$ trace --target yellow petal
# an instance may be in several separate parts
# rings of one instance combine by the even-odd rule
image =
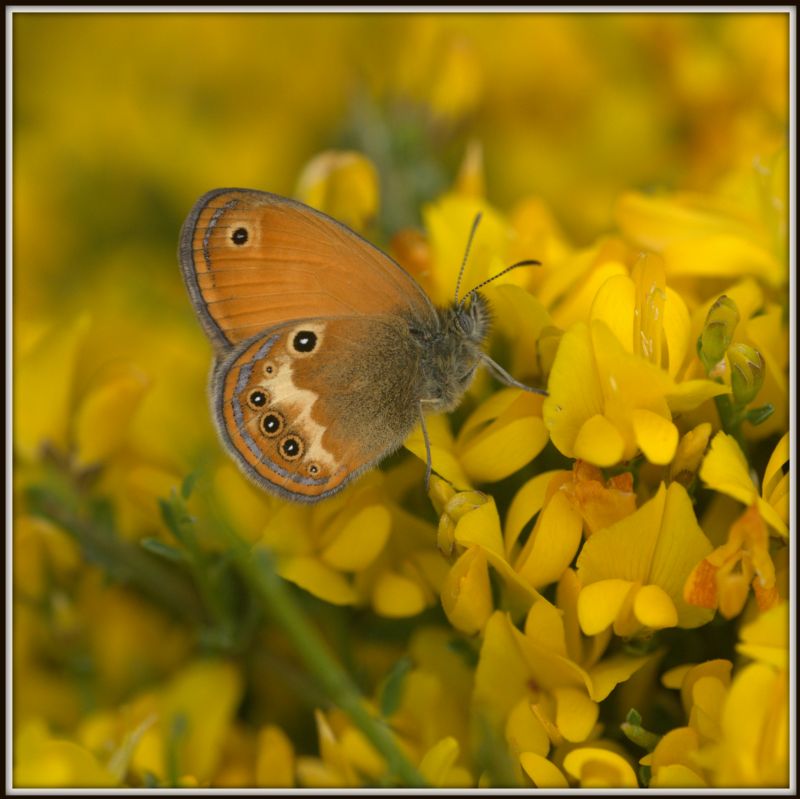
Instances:
[[[544,789],[548,788],[561,789],[567,789],[569,785],[562,772],[551,762],[544,757],[534,752],[525,752],[520,755],[520,764],[537,788]]]
[[[678,626],[687,629],[696,627],[708,622],[714,614],[711,610],[691,605],[684,599],[684,586],[695,565],[711,553],[712,547],[696,520],[692,502],[685,488],[680,483],[672,483],[667,490],[663,508],[660,532],[653,555],[649,577],[645,582],[659,586],[669,596],[678,614]]]
[[[667,490],[662,484],[655,496],[645,503],[635,512],[609,527],[595,533],[585,542],[577,562],[577,571],[582,584],[586,586],[598,580],[617,578],[631,582],[646,584],[654,581],[649,579],[653,555],[660,530]]]
[[[661,767],[654,774],[649,783],[650,788],[670,789],[693,788],[709,788],[708,783],[695,771],[687,765],[677,764],[670,764]]]
[[[765,469],[763,481],[762,495],[767,501],[771,501],[770,497],[783,476],[782,466],[789,461],[789,433],[787,432],[779,441],[774,450]]]
[[[650,462],[659,465],[665,465],[671,461],[675,453],[678,443],[678,430],[671,420],[644,409],[633,409],[631,417],[637,444]]]
[[[761,663],[754,663],[741,670],[732,683],[723,708],[721,724],[729,760],[725,772],[717,777],[720,784],[733,784],[744,787],[789,787],[789,683],[788,674]]]
[[[527,638],[531,641],[559,655],[566,657],[568,654],[565,635],[564,612],[547,601],[537,601],[531,607],[526,618],[524,631]]]
[[[569,752],[564,759],[564,769],[573,777],[578,780],[581,787],[588,788],[638,788],[638,782],[635,774],[628,761],[618,754],[609,750],[596,747],[580,747]]]
[[[479,661],[475,672],[474,697],[477,707],[491,723],[502,724],[506,719],[508,714],[521,698],[528,694],[530,676],[526,662],[520,651],[511,621],[506,613],[496,610],[487,623],[484,632]]]
[[[362,571],[370,565],[383,549],[391,531],[391,516],[389,511],[384,505],[369,505],[359,510],[354,516],[347,519],[345,526],[337,533],[334,539],[321,553],[322,560],[335,569],[343,571]]]
[[[51,737],[45,724],[38,717],[24,722],[14,740],[13,787],[23,789],[40,788],[105,788],[118,786],[120,781],[86,748],[72,741],[62,740]]]
[[[712,428],[710,423],[705,422],[698,425],[681,437],[673,460],[670,466],[669,476],[671,481],[676,480],[688,487],[699,467],[708,444]]]
[[[596,414],[588,419],[580,428],[575,440],[572,454],[576,457],[598,466],[605,467],[611,466],[622,460],[625,450],[625,441],[617,428],[604,416],[600,414]]]
[[[431,460],[433,471],[453,485],[458,490],[464,490],[471,487],[470,481],[453,451],[454,444],[446,416],[438,415],[425,417],[425,423],[429,438],[431,453]],[[417,425],[404,443],[404,447],[418,457],[423,463],[427,463],[427,454],[421,427]]]
[[[747,505],[751,505],[756,499],[756,490],[749,475],[747,462],[734,438],[721,431],[714,438],[704,460],[700,470],[700,477],[710,488],[728,495]]]
[[[448,775],[458,759],[460,752],[460,748],[457,740],[450,735],[440,740],[427,751],[420,762],[418,770],[428,784],[434,787],[441,787],[446,783]]]
[[[712,380],[700,379],[683,381],[672,388],[666,395],[667,404],[674,414],[683,413],[693,410],[711,398],[725,394],[730,393],[730,387]]]
[[[279,559],[277,570],[281,577],[295,584],[327,602],[338,605],[356,604],[357,595],[347,580],[339,573],[315,558],[306,556],[291,556]]]
[[[603,321],[613,333],[627,352],[633,353],[633,338],[635,295],[634,281],[626,274],[617,274],[608,278],[600,287],[595,294],[590,313],[590,319]]]
[[[652,629],[660,629],[675,626],[678,620],[677,610],[669,595],[656,585],[643,586],[636,594],[634,601],[634,615],[644,625]]]
[[[377,214],[379,199],[378,174],[372,162],[359,152],[330,150],[318,154],[305,166],[298,181],[297,196],[301,201],[330,215],[358,231],[362,231]]]
[[[512,752],[516,754],[523,752],[533,752],[543,756],[549,752],[550,744],[548,735],[537,716],[532,712],[529,698],[525,697],[518,702],[509,714],[505,729],[506,739]]]
[[[504,552],[499,518],[493,498],[479,492],[465,492],[447,504],[449,509],[463,498],[465,504],[463,512],[457,522],[454,534],[455,540],[463,546],[479,545],[486,551],[495,555],[500,558],[504,558]]]
[[[542,411],[544,422],[550,432],[553,443],[563,454],[573,458],[575,441],[585,421],[603,412],[603,396],[598,377],[587,324],[578,323],[565,332],[561,339],[548,382],[549,395],[543,402]]]
[[[587,739],[595,726],[599,713],[599,705],[590,699],[585,690],[567,687],[554,689],[553,694],[556,701],[556,724],[560,732],[568,742],[581,742]]]
[[[506,515],[504,535],[505,553],[509,556],[523,528],[543,507],[547,488],[552,478],[556,475],[570,475],[567,471],[554,470],[539,474],[524,484],[514,497]]]
[[[666,290],[666,301],[664,307],[664,335],[667,343],[668,357],[668,372],[674,378],[680,370],[685,358],[689,346],[691,331],[691,321],[689,313],[683,298],[675,291],[667,285]]]
[[[74,423],[74,445],[76,466],[82,467],[101,462],[114,453],[122,444],[128,431],[128,425],[146,390],[148,382],[144,374],[134,367],[128,367],[125,371],[100,386],[86,396],[78,408]]]
[[[565,329],[577,321],[589,318],[593,302],[601,288],[611,279],[618,276],[628,276],[628,271],[623,263],[613,260],[605,260],[592,268],[583,278],[552,311],[553,320],[556,325]],[[632,314],[630,318],[632,324]]]
[[[427,605],[426,596],[420,585],[412,579],[393,572],[383,572],[375,583],[372,597],[372,601],[375,612],[382,616],[390,618],[402,618],[416,615],[424,610]]]
[[[538,343],[543,329],[552,324],[549,315],[538,298],[519,286],[511,285],[491,285],[486,287],[485,292],[493,311],[493,321],[501,335],[512,344],[512,360],[503,364],[505,368],[524,382],[532,375],[541,375],[538,353]],[[543,260],[541,253],[536,256]]]
[[[78,352],[89,331],[90,321],[88,316],[82,316],[59,330],[52,330],[44,334],[29,351],[20,355],[16,360],[14,387],[14,447],[26,460],[35,458],[42,444],[49,442],[65,451],[67,443],[67,427],[72,397],[74,373]]]
[[[760,614],[751,622],[742,626],[739,634],[741,642],[736,645],[737,652],[761,662],[770,664],[780,669],[788,669],[788,653],[789,609],[788,602],[784,601],[767,611]]]
[[[544,508],[529,538],[520,554],[516,569],[533,587],[538,588],[558,580],[574,558],[581,540],[583,523],[579,514],[574,511],[567,497],[561,492],[556,492]]]
[[[586,635],[595,635],[603,631],[614,622],[621,610],[629,593],[634,588],[634,583],[620,579],[604,579],[584,587],[581,591],[578,600],[578,615],[581,628]]]
[[[548,441],[548,433],[541,418],[542,396],[514,389],[517,395],[511,405],[501,414],[479,432],[466,436],[460,435],[457,444],[457,450],[461,464],[469,477],[476,482],[493,482],[504,478],[523,467],[540,453]]]
[[[589,681],[588,686],[590,698],[597,703],[603,701],[617,685],[626,681],[637,671],[654,658],[656,654],[635,657],[625,654],[618,654],[605,657],[596,665],[589,670]]]
[[[271,725],[261,729],[258,734],[256,744],[255,782],[257,787],[268,787],[277,788],[294,786],[294,749],[290,740],[284,732],[277,726]]]
[[[717,277],[729,280],[737,276],[755,276],[776,287],[781,286],[785,280],[785,271],[781,262],[767,249],[741,236],[725,234],[717,234],[689,240],[672,242],[663,252],[671,276],[691,275],[705,277]]]
[[[451,624],[457,629],[471,635],[483,629],[493,610],[493,605],[486,558],[481,546],[473,546],[466,550],[451,568],[442,588],[441,599],[444,610]]]
[[[200,783],[205,783],[214,773],[222,753],[222,742],[235,713],[242,693],[243,683],[240,673],[231,663],[211,660],[193,662],[177,675],[170,683],[161,701],[160,725],[165,736],[169,736],[176,718],[184,717],[186,733],[178,740],[178,755],[183,773],[194,775]]]

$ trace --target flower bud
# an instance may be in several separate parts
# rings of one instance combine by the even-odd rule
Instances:
[[[728,357],[730,365],[731,383],[733,397],[736,404],[743,406],[751,402],[757,395],[763,385],[765,373],[765,365],[761,354],[754,348],[744,344],[738,343],[728,348]]]
[[[721,361],[731,343],[733,333],[739,321],[739,312],[734,302],[723,294],[713,304],[708,313],[705,324],[697,343],[697,352],[707,372],[711,372],[714,366]]]

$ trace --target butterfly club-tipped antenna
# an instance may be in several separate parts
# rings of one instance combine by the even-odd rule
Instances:
[[[496,274],[483,281],[465,294],[463,298],[459,301],[460,288],[472,245],[477,231],[478,226],[482,218],[482,212],[477,212],[471,228],[462,262],[458,275],[454,297],[454,301],[459,308],[463,308],[467,300],[472,296],[480,289],[491,282],[514,269],[525,266],[529,266],[542,265],[538,260],[528,259],[519,261],[505,268]]]
[[[457,281],[454,300],[459,309],[463,309],[467,301],[477,293],[483,287],[507,273],[515,269],[525,266],[535,266],[542,265],[540,261],[533,259],[525,259],[517,262],[507,267],[483,281],[469,291],[459,300],[459,292],[462,279],[468,259],[469,254],[482,214],[478,212],[472,226]],[[546,390],[526,385],[516,380],[504,369],[485,353],[481,353],[481,359],[500,382],[532,393],[547,395]],[[429,461],[426,481],[430,479],[430,455],[428,450]],[[425,431],[423,426],[423,434],[425,437]]]
[[[468,239],[463,259],[458,275],[454,297],[454,302],[458,304],[459,298],[460,287],[465,269],[468,259],[472,243],[476,234],[477,229],[482,217],[482,212],[478,212],[473,222],[471,230]]]

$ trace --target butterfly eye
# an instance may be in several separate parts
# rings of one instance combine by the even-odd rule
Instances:
[[[234,230],[231,236],[231,240],[238,246],[242,246],[248,241],[249,235],[247,229],[243,227],[239,227]]]
[[[308,469],[309,474],[313,475],[317,475],[319,472],[319,468],[317,464],[313,463],[309,464]]]
[[[272,362],[268,362],[263,365],[263,370],[266,375],[270,376],[274,374],[275,370],[274,364]]]
[[[294,461],[301,457],[304,449],[302,440],[296,435],[292,434],[287,436],[280,442],[279,447],[280,454],[287,460]]]
[[[252,409],[256,410],[262,408],[267,405],[269,398],[268,394],[260,390],[254,390],[249,392],[247,399],[247,403]]]
[[[271,411],[262,418],[261,427],[265,435],[269,437],[273,437],[277,435],[283,430],[285,423],[283,416],[279,413],[275,411]]]
[[[313,351],[317,343],[317,335],[313,331],[301,330],[294,337],[292,341],[292,346],[297,352],[306,353]]]

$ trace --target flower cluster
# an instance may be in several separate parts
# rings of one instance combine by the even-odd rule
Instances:
[[[15,172],[27,181],[15,197],[13,622],[13,784],[20,788],[336,788],[420,786],[443,788],[762,788],[789,785],[790,495],[788,233],[785,19],[778,15],[721,15],[702,24],[691,15],[544,15],[519,18],[415,15],[386,20],[342,14],[315,28],[314,18],[212,16],[128,19],[152,47],[144,58],[130,29],[131,63],[141,70],[127,95],[109,90],[98,64],[117,62],[118,17],[19,16]],[[419,426],[398,453],[340,493],[317,505],[291,504],[260,492],[239,473],[216,442],[205,396],[210,353],[173,266],[174,238],[187,205],[215,182],[248,185],[265,181],[340,219],[387,250],[439,304],[451,302],[472,221],[481,214],[462,284],[475,286],[518,260],[537,258],[541,266],[510,271],[484,288],[494,319],[488,351],[516,379],[547,390],[546,396],[500,385],[480,372],[455,413],[426,417],[433,477],[425,493],[426,446]],[[72,114],[79,94],[112,106],[57,130],[57,147],[28,121]],[[45,68],[27,69],[41,48],[69,56],[48,101],[40,99]],[[157,87],[169,101],[152,107],[162,138],[157,142],[134,110]],[[265,69],[262,37],[269,33],[274,63],[298,66],[293,86]],[[330,135],[356,77],[362,82],[343,131]],[[115,167],[118,140],[147,180]],[[63,182],[42,196],[41,177],[57,160]],[[234,135],[206,107],[232,114],[243,129]],[[93,44],[91,63],[69,49],[80,38]],[[534,72],[527,71],[532,36],[538,42]],[[208,184],[194,190],[198,163]],[[52,214],[47,238],[36,232]]]

